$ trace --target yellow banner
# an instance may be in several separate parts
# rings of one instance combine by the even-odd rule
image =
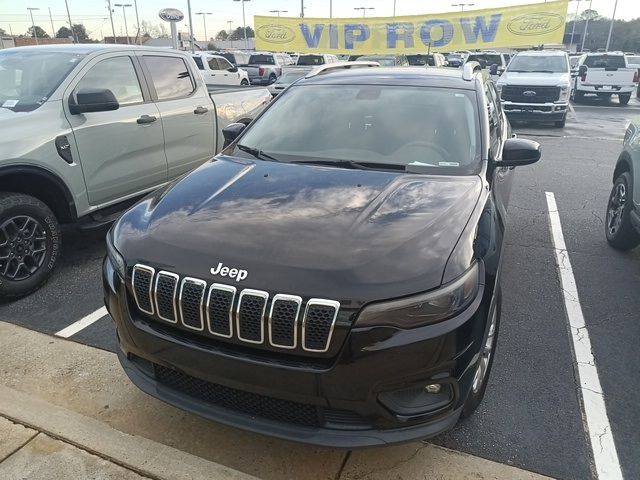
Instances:
[[[451,13],[396,17],[336,19],[320,18],[294,18],[255,16],[256,50],[310,53],[365,54],[421,53],[428,51],[483,50],[549,44],[562,44],[569,0],[559,0],[545,3]]]

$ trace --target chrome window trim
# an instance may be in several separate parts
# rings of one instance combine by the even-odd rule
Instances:
[[[217,283],[213,283],[209,288],[207,296],[206,307],[206,312],[207,326],[208,332],[214,335],[224,338],[233,338],[233,315],[235,298],[237,293],[236,287]],[[229,335],[225,335],[220,333],[214,332],[211,327],[211,323],[209,311],[210,300],[211,294],[214,289],[219,290],[226,291],[232,293],[231,303],[228,314],[229,320]]]
[[[328,351],[330,347],[332,335],[334,330],[337,317],[340,307],[340,302],[336,301],[316,298],[312,298],[307,302],[302,323],[302,349],[308,352],[323,353]],[[309,307],[315,305],[333,307],[335,311],[326,340],[324,349],[314,349],[306,347],[306,324]]]
[[[203,331],[204,329],[203,305],[204,295],[206,291],[207,283],[203,280],[191,277],[184,277],[181,283],[180,291],[179,296],[179,303],[180,317],[181,325],[189,329],[197,331]],[[199,316],[201,328],[198,328],[187,325],[184,321],[183,311],[182,304],[182,298],[184,286],[188,282],[197,284],[203,286],[202,293],[200,298],[199,307]]]
[[[269,296],[268,292],[259,290],[249,289],[244,289],[240,294],[235,310],[236,326],[237,338],[244,342],[255,344],[264,344],[264,319]],[[251,295],[261,297],[265,300],[260,321],[260,340],[258,341],[243,338],[241,335],[240,322],[240,307],[242,303],[242,300],[245,295]]]
[[[154,268],[141,264],[137,264],[133,267],[132,278],[132,288],[135,302],[138,307],[141,311],[150,315],[154,315],[154,303],[153,290],[155,270]],[[135,278],[136,280],[136,272],[139,270],[145,271],[151,274],[151,279],[149,283],[149,302],[151,307],[151,311],[143,309],[141,306],[136,293]]]
[[[286,349],[295,349],[297,346],[297,339],[298,321],[302,303],[302,298],[298,296],[285,294],[276,294],[272,300],[270,309],[267,321],[268,325],[268,330],[269,344],[274,347]],[[294,320],[293,331],[293,345],[283,345],[275,343],[272,338],[272,317],[275,304],[279,300],[296,302],[297,308]]]
[[[154,299],[156,314],[159,318],[170,323],[174,324],[178,323],[178,312],[176,302],[176,295],[179,283],[180,283],[178,275],[174,273],[166,271],[159,271],[155,278],[153,292],[154,290]],[[157,293],[158,287],[158,281],[162,275],[174,278],[176,282],[173,289],[172,298],[173,307],[174,315],[174,320],[164,317],[160,313],[158,302],[158,297]]]

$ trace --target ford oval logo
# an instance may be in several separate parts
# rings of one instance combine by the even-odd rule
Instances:
[[[529,97],[535,96],[538,94],[534,91],[528,90],[530,91],[525,91],[524,90],[523,95]]]
[[[175,8],[166,8],[159,11],[159,17],[163,20],[169,22],[178,22],[184,19],[184,14],[179,10]]]
[[[510,32],[516,35],[525,36],[534,36],[547,34],[557,30],[565,25],[565,18],[561,15],[550,13],[533,13],[520,16],[512,20],[507,27]]]
[[[288,27],[280,25],[271,24],[269,25],[264,25],[257,29],[256,34],[260,39],[273,43],[281,44],[290,43],[296,38],[295,31]]]

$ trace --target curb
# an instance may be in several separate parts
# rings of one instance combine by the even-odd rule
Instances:
[[[4,386],[0,386],[0,415],[12,421],[42,432],[142,475],[158,480],[192,479],[255,480],[256,477],[240,472],[143,437],[131,435],[121,432],[99,421]]]

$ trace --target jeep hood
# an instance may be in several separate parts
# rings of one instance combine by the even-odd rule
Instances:
[[[417,175],[238,159],[222,156],[207,163],[181,180],[147,198],[127,212],[114,227],[114,242],[129,267],[139,262],[158,268],[215,282],[301,296],[336,299],[357,306],[368,301],[397,297],[431,289],[440,285],[447,261],[475,207],[481,191],[482,182],[479,176],[452,177]],[[209,270],[219,264],[248,271],[247,278],[239,282],[228,277],[214,276]]]

